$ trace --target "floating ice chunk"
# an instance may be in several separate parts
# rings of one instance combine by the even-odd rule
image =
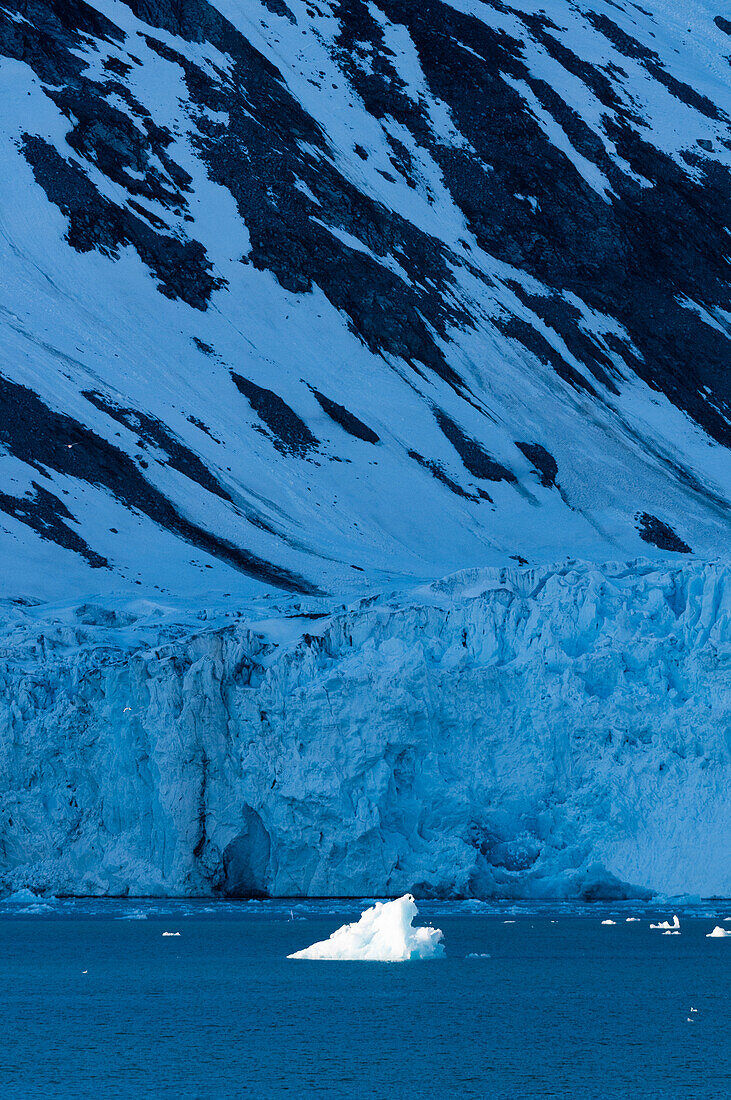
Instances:
[[[731,937],[731,930],[722,928],[723,927],[716,925],[711,933],[706,934],[706,938],[720,938]]]
[[[601,922],[602,925],[615,925],[616,923],[614,920],[610,919],[606,919]]]
[[[680,929],[680,921],[676,913],[673,917],[673,922],[665,921],[656,924],[650,923],[650,929],[665,930],[671,931]]]
[[[491,955],[487,953],[471,953],[466,956],[467,958],[476,959],[478,958],[483,959],[487,959],[491,958]]]
[[[337,929],[329,938],[288,956],[293,959],[332,960],[403,961],[444,957],[444,948],[440,942],[443,934],[441,930],[429,927],[412,928],[412,922],[418,911],[414,897],[409,894],[390,902],[379,902],[362,913],[360,920]]]
[[[641,918],[631,917],[627,917],[625,922],[639,922]]]
[[[680,932],[676,930],[669,929],[662,932],[663,935],[680,935]]]
[[[17,891],[2,899],[3,903],[24,904],[38,902],[38,895],[34,893],[28,888],[22,888]]]
[[[504,920],[503,923],[506,924],[511,924],[516,923],[516,921],[511,919],[512,920]]]
[[[694,1007],[691,1007],[690,1010],[691,1013],[697,1013],[698,1010]]]
[[[179,936],[182,934],[178,931],[164,931],[162,934],[163,937],[172,937]]]

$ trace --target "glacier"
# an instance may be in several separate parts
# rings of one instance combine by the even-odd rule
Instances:
[[[317,0],[2,0],[0,17],[0,894],[118,895],[640,898],[656,893],[730,894],[729,562],[731,305],[727,258],[731,155],[730,23],[709,0],[586,0],[419,0]]]
[[[413,919],[419,913],[413,895],[408,894],[389,902],[378,902],[372,907],[364,911],[357,922],[341,926],[326,939],[287,956],[291,959],[394,962],[444,958],[444,948],[441,942],[443,931],[430,927],[413,927]]]
[[[4,607],[0,644],[0,890],[59,894],[287,896],[402,896],[622,898],[667,894],[731,895],[730,676],[731,575],[726,564],[638,562],[600,566],[570,561],[552,567],[466,570],[427,585],[377,593],[345,605],[324,597],[268,596],[239,609],[139,601]]]

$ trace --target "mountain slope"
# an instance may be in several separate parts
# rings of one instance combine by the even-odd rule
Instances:
[[[393,3],[202,0],[26,0],[0,5],[0,326],[0,540],[3,596],[35,600],[141,587],[190,596],[204,589],[237,599],[276,587],[305,594],[355,592],[366,585],[405,584],[473,565],[677,554],[716,555],[728,546],[729,325],[728,265],[731,25],[713,4],[547,2],[539,15],[529,3]]]

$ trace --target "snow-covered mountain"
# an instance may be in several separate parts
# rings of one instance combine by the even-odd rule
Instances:
[[[543,0],[290,0],[0,0],[0,887],[76,892],[399,893],[618,896],[650,890],[731,894],[728,859],[731,707],[729,573],[731,295],[731,14],[711,0]]]
[[[731,25],[714,2],[547,0],[538,13],[532,3],[255,0],[4,0],[0,6],[0,333],[0,591],[6,596],[49,599],[138,587],[163,593],[230,592],[233,601],[273,585],[291,591],[340,593],[428,579],[468,566],[675,554],[716,555],[727,542],[729,492],[729,209]]]

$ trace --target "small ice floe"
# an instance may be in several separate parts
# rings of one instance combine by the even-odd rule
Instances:
[[[676,930],[668,929],[662,932],[663,935],[680,935],[680,932]]]
[[[472,959],[487,959],[491,958],[491,955],[487,953],[470,953],[465,957]]]
[[[83,970],[82,973],[82,975],[86,975],[88,972],[88,970]]]
[[[625,922],[639,922],[641,918],[631,917],[627,917]]]
[[[615,925],[616,923],[614,920],[610,919],[606,919],[601,921],[602,926],[603,925]]]
[[[668,931],[679,930],[680,924],[677,914],[673,915],[673,922],[663,921],[655,924],[651,923],[650,926],[651,929],[662,930]]]
[[[165,937],[178,937],[181,935],[180,931],[163,931],[162,936]]]
[[[516,921],[512,919],[508,920],[504,920],[503,923],[506,924],[511,924],[516,923]]]
[[[147,913],[141,909],[135,909],[125,913],[116,919],[125,920],[147,920]]]
[[[691,1007],[690,1010],[691,1013],[697,1013],[698,1010],[694,1007]]]
[[[414,897],[408,894],[389,902],[378,902],[371,908],[364,911],[357,922],[345,925],[335,931],[328,940],[317,942],[309,947],[289,955],[290,959],[400,962],[444,957],[444,946],[440,943],[443,934],[441,930],[430,927],[413,927],[412,922],[418,911]]]
[[[711,933],[706,934],[706,938],[720,938],[731,937],[731,929],[725,929],[718,925],[710,932]]]

